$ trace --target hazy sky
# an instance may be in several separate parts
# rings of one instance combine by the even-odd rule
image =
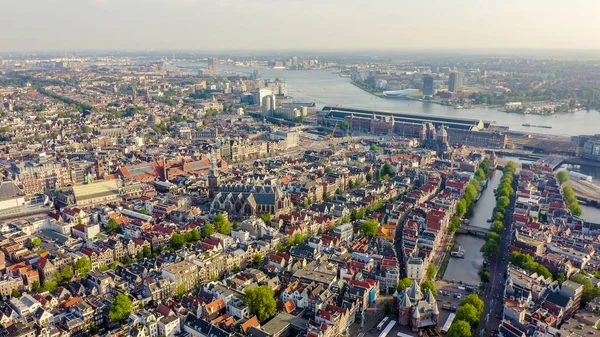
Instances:
[[[0,0],[2,12],[0,23],[0,52],[15,51],[47,51],[104,49],[119,50],[176,49],[199,50],[298,49],[484,49],[515,48],[600,49],[600,20],[596,17],[600,7],[600,0]]]

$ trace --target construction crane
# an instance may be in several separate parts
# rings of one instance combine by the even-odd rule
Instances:
[[[335,134],[336,128],[337,130],[338,122],[336,122],[336,124],[334,126],[332,133],[327,136],[327,138],[333,138]]]

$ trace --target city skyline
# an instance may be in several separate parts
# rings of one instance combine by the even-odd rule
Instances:
[[[289,49],[360,50],[370,49],[393,50],[429,49],[444,50],[469,49],[477,50],[494,49],[599,49],[600,45],[594,38],[594,33],[600,29],[600,25],[593,17],[594,9],[600,9],[600,4],[590,0],[569,3],[569,11],[577,16],[565,14],[562,0],[545,1],[533,0],[526,3],[511,2],[479,1],[476,7],[466,1],[446,3],[432,0],[419,3],[385,0],[378,2],[376,6],[365,0],[292,1],[260,0],[227,0],[210,2],[202,0],[91,0],[87,1],[63,0],[60,5],[39,0],[4,4],[7,16],[0,24],[0,39],[5,51],[120,50],[275,50]]]

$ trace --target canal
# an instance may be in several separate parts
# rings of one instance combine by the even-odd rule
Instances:
[[[450,258],[449,265],[445,272],[443,279],[449,281],[461,282],[473,285],[478,285],[480,281],[478,274],[483,263],[483,258],[480,249],[485,242],[483,238],[462,234],[457,234],[455,238],[455,244],[466,250],[465,258]],[[479,227],[488,229],[491,225],[486,221],[492,216],[492,212],[496,202],[494,192],[500,182],[503,173],[498,169],[488,182],[488,187],[483,191],[480,199],[474,205],[470,211],[469,221],[471,226]]]

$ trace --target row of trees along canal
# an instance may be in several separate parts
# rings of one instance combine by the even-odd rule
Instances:
[[[567,171],[564,170],[557,172],[556,177],[558,181],[562,187],[563,197],[571,213],[576,216],[582,216],[583,212],[581,207],[578,202],[573,190],[571,186],[565,185],[569,178]]]
[[[506,214],[506,210],[510,203],[510,198],[514,192],[512,185],[516,168],[515,162],[510,161],[505,166],[503,170],[503,175],[496,191],[496,206],[492,218],[493,221],[487,238],[485,244],[481,247],[481,251],[484,257],[488,259],[495,257],[499,253],[500,241],[504,228],[503,224]],[[480,275],[483,282],[488,282],[490,277],[489,271],[485,268]]]

